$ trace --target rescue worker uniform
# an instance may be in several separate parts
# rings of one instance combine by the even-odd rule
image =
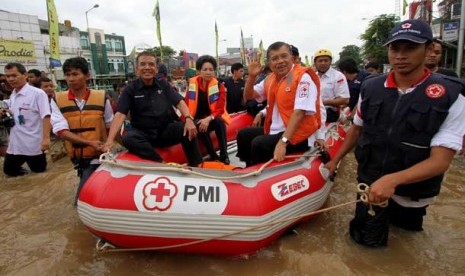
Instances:
[[[217,79],[213,78],[207,85],[207,87],[202,87],[203,80],[199,75],[190,79],[189,84],[189,89],[186,94],[185,99],[187,105],[196,125],[199,120],[210,116],[212,120],[211,120],[205,133],[198,132],[198,135],[207,150],[211,160],[219,160],[227,164],[230,163],[227,151],[226,125],[230,125],[231,119],[227,111],[225,110],[226,94],[225,88],[223,84],[219,84]],[[215,131],[219,146],[220,152],[220,156],[218,157],[214,149],[210,135],[210,131]]]
[[[55,134],[59,136],[64,130],[68,130],[74,134],[88,141],[105,141],[107,136],[107,130],[113,119],[113,113],[110,102],[105,96],[105,91],[101,90],[94,90],[86,89],[86,93],[81,101],[76,99],[71,91],[56,93],[55,99],[51,101],[51,108],[52,112],[51,121],[52,129]],[[101,153],[96,151],[93,147],[70,142],[65,139],[65,147],[68,155],[75,166],[80,180],[73,205],[76,205],[81,190],[89,176],[96,170],[99,165],[98,158]]]
[[[293,66],[287,75],[280,79],[277,79],[276,74],[272,74],[262,83],[255,86],[254,90],[261,96],[256,100],[260,102],[268,100],[268,109],[265,121],[264,128],[256,127],[247,128],[239,132],[237,137],[238,151],[237,155],[247,166],[256,164],[267,161],[273,158],[274,149],[285,131],[287,125],[293,112],[297,109],[306,111],[305,115],[298,128],[292,137],[285,137],[289,139],[286,151],[288,153],[300,151],[306,151],[315,140],[314,134],[318,131],[321,125],[320,99],[319,90],[319,80],[317,75],[309,68],[299,67]]]
[[[465,129],[462,122],[465,115],[463,110],[465,101],[464,95],[465,83],[457,79],[448,77],[438,74],[432,74],[426,69],[424,76],[411,88],[404,92],[399,89],[394,80],[394,71],[388,74],[366,79],[362,85],[359,104],[353,123],[363,127],[355,152],[358,165],[358,182],[370,185],[384,175],[404,170],[429,158],[432,146],[439,146],[459,151],[461,147],[462,136]],[[373,217],[367,213],[368,207],[362,203],[357,204],[354,218],[350,224],[350,235],[358,243],[374,247],[386,245],[388,239],[389,223],[404,229],[414,231],[422,231],[423,217],[426,213],[427,206],[434,201],[434,197],[439,194],[443,175],[439,175],[416,183],[397,186],[387,208],[374,207],[376,213]]]
[[[331,100],[337,98],[350,98],[349,88],[348,85],[347,80],[344,75],[340,72],[331,67],[324,73],[318,73],[320,78],[321,88],[321,96],[323,101],[327,100]],[[326,123],[335,122],[339,119],[340,111],[340,107],[326,106]]]

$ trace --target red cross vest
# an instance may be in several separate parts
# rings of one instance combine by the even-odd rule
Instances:
[[[265,90],[268,102],[268,110],[264,126],[265,134],[269,133],[271,124],[271,120],[275,103],[276,101],[277,108],[286,128],[294,111],[294,104],[298,85],[304,73],[309,74],[317,89],[316,112],[312,115],[305,115],[297,130],[295,132],[292,137],[289,138],[291,144],[297,144],[307,139],[321,127],[320,106],[320,82],[318,77],[312,69],[300,66],[294,66],[285,78],[280,81],[274,73],[269,76],[265,81]]]

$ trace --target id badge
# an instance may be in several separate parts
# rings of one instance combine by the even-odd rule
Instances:
[[[25,124],[25,120],[23,115],[21,114],[19,115],[18,116],[18,121],[20,125],[24,125]]]

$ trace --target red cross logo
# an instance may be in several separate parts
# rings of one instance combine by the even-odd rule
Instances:
[[[409,23],[405,23],[400,26],[404,29],[408,29],[413,25]]]
[[[309,84],[307,83],[300,83],[299,97],[302,98],[303,98],[307,97],[309,89]]]
[[[169,196],[170,194],[170,189],[166,189],[165,187],[165,183],[160,183],[159,182],[158,187],[154,188],[151,189],[151,195],[155,195],[155,201],[158,202],[162,202],[164,196]]]
[[[440,84],[431,84],[426,88],[425,93],[429,98],[434,98],[432,99],[439,98],[445,95],[446,90],[444,86]]]
[[[177,186],[171,182],[169,178],[165,177],[160,177],[151,182],[146,183],[143,188],[143,197],[144,195],[143,203],[144,207],[148,210],[155,210],[164,211],[169,209],[172,203],[173,199],[177,194]]]

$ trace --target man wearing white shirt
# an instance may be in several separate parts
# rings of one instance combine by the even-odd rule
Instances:
[[[258,102],[268,101],[268,110],[263,128],[252,127],[240,131],[237,136],[238,150],[237,156],[249,166],[275,158],[276,161],[282,161],[287,153],[307,150],[309,146],[309,138],[318,131],[321,125],[321,121],[319,93],[319,82],[318,77],[311,69],[298,66],[294,66],[290,46],[283,42],[274,42],[267,50],[268,63],[273,73],[265,81],[253,86],[261,69],[258,56],[254,56],[249,64],[249,78],[246,84],[244,96],[246,100],[254,99]]]
[[[90,77],[87,61],[81,57],[74,57],[66,60],[63,65],[63,71],[70,91],[56,93],[56,97],[51,102],[52,116],[51,121],[54,133],[65,140],[65,145],[68,155],[77,169],[80,180],[73,205],[76,205],[81,190],[87,179],[99,165],[98,159],[103,149],[103,143],[106,139],[107,135],[107,131],[113,119],[113,113],[110,102],[105,96],[105,91],[88,89],[86,84]]]
[[[32,172],[45,172],[47,163],[44,151],[48,149],[50,145],[50,109],[46,94],[41,90],[32,86],[27,83],[27,73],[25,67],[19,63],[10,63],[5,66],[5,73],[8,82],[14,89],[9,99],[5,101],[7,104],[12,117],[14,118],[15,124],[10,130],[10,140],[5,158],[3,170],[6,175],[13,176],[23,175],[25,172],[22,168],[23,163],[27,163]]]
[[[336,156],[324,166],[332,173],[341,159],[356,146],[355,154],[358,164],[358,181],[370,186],[368,201],[375,204],[389,200],[388,208],[374,206],[375,216],[367,215],[368,207],[362,203],[357,203],[354,219],[350,223],[350,235],[357,243],[372,247],[387,246],[389,224],[410,231],[423,231],[423,217],[426,213],[426,209],[439,193],[443,177],[451,162],[455,153],[461,149],[463,135],[465,131],[465,83],[459,79],[431,73],[424,66],[424,59],[432,48],[432,31],[428,24],[420,20],[407,20],[397,25],[392,29],[387,43],[389,60],[393,70],[388,74],[370,78],[363,83],[353,124],[345,137],[344,143]]]
[[[349,89],[346,77],[340,72],[331,67],[332,59],[332,52],[326,49],[320,49],[314,53],[314,64],[318,75],[320,79],[321,97],[326,109],[326,122],[336,122],[339,118],[339,113],[341,106],[348,105],[350,96]]]

